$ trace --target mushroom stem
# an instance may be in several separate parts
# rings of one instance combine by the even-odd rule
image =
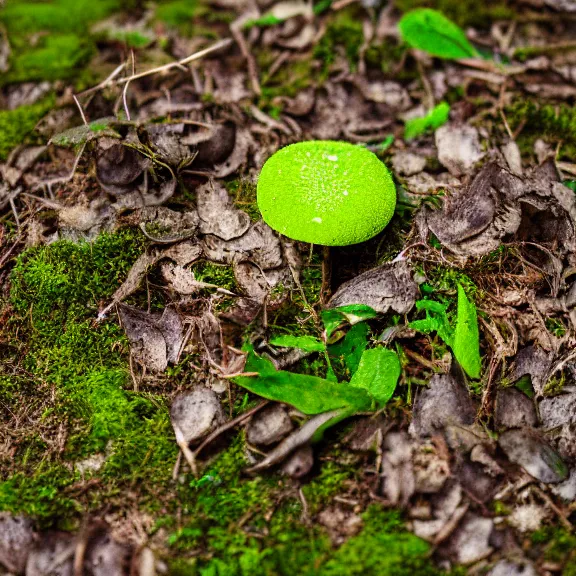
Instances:
[[[322,271],[322,283],[320,295],[320,301],[323,306],[327,303],[330,298],[331,294],[331,277],[332,273],[331,260],[331,251],[330,246],[323,246]]]

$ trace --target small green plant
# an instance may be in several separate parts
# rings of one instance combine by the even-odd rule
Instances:
[[[277,346],[298,348],[310,352],[320,352],[324,354],[328,365],[327,378],[304,374],[295,373],[276,369],[270,360],[256,355],[250,347],[244,372],[258,374],[254,376],[243,376],[235,379],[236,383],[254,393],[269,399],[289,404],[306,414],[311,415],[335,411],[328,424],[333,424],[355,413],[380,408],[388,402],[394,393],[401,371],[399,359],[395,352],[381,347],[367,349],[367,329],[352,328],[353,335],[347,343],[346,338],[340,351],[353,351],[354,355],[347,363],[350,376],[349,382],[338,382],[331,365],[330,357],[336,352],[322,340],[311,336],[298,336],[286,335],[273,338],[270,343]],[[349,307],[342,307],[339,312],[344,315],[350,314]],[[334,329],[333,319],[328,320],[330,329]],[[373,311],[365,306],[361,307],[370,311],[375,316]]]
[[[458,283],[458,301],[456,323],[454,329],[450,324],[447,313],[447,306],[432,300],[421,300],[416,303],[416,309],[426,311],[426,319],[410,321],[409,328],[425,333],[436,332],[440,337],[452,350],[457,361],[470,377],[476,379],[480,377],[481,367],[477,313],[475,306],[468,298],[463,288]]]
[[[405,124],[404,138],[407,140],[414,138],[430,130],[435,130],[447,122],[449,117],[450,107],[446,102],[441,102],[431,110],[424,116],[407,120]]]
[[[478,57],[478,52],[468,41],[464,32],[461,28],[438,11],[427,8],[419,8],[406,13],[399,22],[399,28],[404,41],[412,47],[426,52],[434,56],[446,59],[453,59],[474,58]]]

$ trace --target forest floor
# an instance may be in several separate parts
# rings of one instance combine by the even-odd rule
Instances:
[[[0,574],[122,576],[183,575],[576,575],[576,6],[573,0],[395,0],[175,0],[148,4],[137,0],[6,0],[0,10]],[[391,169],[398,197],[394,218],[380,234],[364,243],[327,249],[281,237],[262,221],[256,201],[257,178],[265,161],[282,146],[306,140],[342,140],[370,149]],[[423,6],[438,10],[410,31],[397,24]],[[385,400],[369,386],[390,385]],[[392,364],[369,363],[385,356]]]

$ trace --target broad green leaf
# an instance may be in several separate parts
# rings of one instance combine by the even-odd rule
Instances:
[[[320,314],[325,327],[327,338],[345,321],[352,325],[359,323],[368,319],[374,318],[379,314],[373,309],[367,305],[359,304],[353,304],[335,308],[323,310]]]
[[[341,408],[346,408],[355,412],[369,409],[371,404],[370,396],[363,390],[352,387],[345,383],[336,383],[314,376],[275,370],[273,364],[269,360],[257,357],[253,352],[249,352],[245,368],[245,372],[259,372],[260,376],[248,377],[238,377],[234,379],[235,383],[258,395],[268,399],[289,404],[306,414],[317,414]]]
[[[325,350],[325,344],[320,340],[311,336],[304,336],[283,335],[274,337],[270,340],[270,344],[281,347],[298,348],[308,352],[323,351]]]
[[[426,52],[434,56],[447,59],[473,58],[478,56],[477,50],[471,45],[462,29],[439,12],[428,8],[419,8],[408,12],[402,17],[399,23],[399,28],[402,36],[406,43],[412,47]]]
[[[435,130],[447,122],[449,117],[450,107],[446,102],[441,102],[431,110],[423,117],[408,119],[405,124],[404,138],[407,140],[414,138],[424,133],[429,130]]]
[[[355,373],[358,368],[362,355],[368,344],[368,337],[369,329],[368,324],[361,322],[350,328],[345,337],[339,342],[328,347],[329,355],[333,358],[343,358],[345,364],[351,375]]]
[[[350,386],[366,390],[370,396],[379,404],[382,405],[388,402],[394,393],[401,371],[400,362],[396,353],[390,350],[381,347],[364,351],[360,361],[358,369],[350,381]]]
[[[452,348],[456,359],[468,375],[472,378],[479,378],[481,370],[481,362],[479,346],[479,333],[477,315],[475,306],[467,297],[463,288],[458,284],[458,303],[456,327],[454,334],[454,343]]]

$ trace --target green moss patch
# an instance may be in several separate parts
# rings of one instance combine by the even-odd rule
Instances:
[[[328,20],[326,31],[314,49],[314,57],[320,59],[323,65],[323,76],[326,77],[329,73],[331,65],[334,63],[337,53],[341,51],[348,61],[352,69],[355,69],[358,62],[359,54],[359,50],[364,41],[363,27],[361,18],[357,17],[357,13],[355,8],[340,11]]]
[[[164,397],[157,394],[132,392],[128,367],[128,346],[122,331],[114,319],[97,324],[94,320],[100,303],[106,301],[127,275],[128,271],[144,247],[140,233],[123,232],[111,235],[102,235],[93,243],[57,242],[48,246],[29,249],[20,256],[13,271],[10,298],[3,306],[11,309],[10,319],[1,336],[8,344],[0,362],[1,397],[7,414],[14,416],[27,409],[35,423],[33,429],[20,431],[15,421],[13,433],[19,435],[12,460],[0,463],[0,509],[29,514],[48,524],[76,517],[81,509],[100,506],[105,493],[119,493],[125,486],[138,482],[141,495],[151,491],[156,482],[168,483],[171,466],[177,453]],[[74,463],[97,452],[108,454],[106,464],[96,474],[105,487],[102,492],[85,494],[81,502],[73,497],[72,487],[84,478],[74,467]],[[61,442],[52,442],[51,437],[62,434]]]
[[[559,157],[567,160],[572,161],[576,155],[576,110],[571,106],[564,104],[540,104],[530,100],[520,100],[505,108],[505,112],[513,130],[522,124],[522,130],[518,139],[518,143],[523,153],[532,156],[534,141],[538,138],[542,138],[552,143],[561,142]]]
[[[0,22],[8,31],[12,52],[9,71],[0,78],[0,85],[15,82],[64,79],[73,78],[81,72],[81,65],[89,59],[95,48],[89,34],[89,28],[92,23],[108,16],[115,10],[120,8],[122,4],[116,0],[55,0],[51,2],[32,2],[25,0],[12,0],[0,13]]]
[[[12,149],[23,143],[32,132],[39,121],[52,107],[54,101],[52,96],[34,104],[21,106],[13,110],[8,110],[0,111],[0,161],[5,160]]]
[[[393,574],[401,576],[416,573],[426,575],[439,574],[428,559],[429,545],[405,531],[399,513],[385,511],[378,506],[371,506],[363,517],[364,529],[340,548],[334,548],[325,530],[316,521],[305,522],[301,502],[290,482],[276,477],[242,477],[242,470],[247,464],[243,437],[238,435],[230,447],[218,457],[201,478],[183,483],[179,489],[179,497],[183,505],[182,525],[174,529],[168,539],[173,550],[178,552],[179,559],[170,563],[170,573],[190,576],[210,574],[232,576],[292,575],[296,566],[298,574],[308,576],[364,573],[368,575]],[[350,467],[333,461],[325,463],[320,474],[303,488],[309,514],[314,515],[330,504],[333,496],[342,491],[346,481],[355,475]],[[159,520],[158,527],[170,528],[175,522],[173,516]],[[188,550],[203,551],[187,561],[182,558]]]

